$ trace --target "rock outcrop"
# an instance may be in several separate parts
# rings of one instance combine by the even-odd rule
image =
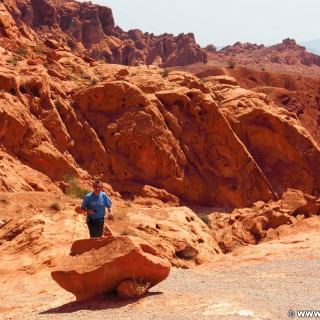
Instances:
[[[64,256],[68,254],[69,249],[73,242],[77,239],[86,237],[88,233],[82,216],[75,214],[71,206],[68,206],[66,198],[63,202],[54,198],[53,192],[32,192],[28,191],[27,193],[20,192],[10,193],[5,197],[3,192],[1,195],[1,205],[3,209],[1,214],[0,227],[0,255],[8,257],[2,260],[1,271],[6,270],[10,270],[13,274],[18,271],[33,274],[43,271],[43,269],[55,267]],[[56,204],[57,209],[51,209],[52,204]]]
[[[133,180],[142,184],[152,181],[153,185],[165,189],[176,196],[200,203],[240,206],[250,203],[254,199],[270,199],[272,194],[267,181],[241,143],[231,130],[211,96],[203,94],[200,90],[182,87],[174,90],[157,92],[154,97],[148,97],[136,86],[124,81],[114,81],[100,84],[86,89],[75,94],[74,98],[83,116],[85,115],[89,125],[97,134],[105,149],[109,151],[104,160],[104,167],[109,167],[113,175],[108,174],[110,180],[115,178],[119,180]],[[234,154],[241,154],[238,161],[234,162]],[[87,163],[96,161],[88,155]],[[98,162],[95,171],[102,165]],[[132,127],[128,129],[128,123],[132,123]],[[129,190],[119,190],[120,193]],[[209,184],[212,189],[208,192]]]
[[[227,253],[245,245],[252,244],[256,244],[273,240],[278,238],[280,234],[290,234],[295,226],[299,227],[300,224],[308,224],[309,218],[320,214],[320,207],[319,200],[311,195],[305,194],[298,190],[288,189],[281,199],[276,202],[265,203],[261,201],[255,202],[251,208],[236,209],[230,213],[213,213],[209,215],[212,221],[211,228],[214,230],[215,238],[223,252]]]
[[[127,236],[122,237],[80,240],[73,243],[71,250],[70,255],[63,260],[56,270],[51,273],[53,279],[63,288],[73,293],[78,301],[81,301],[96,296],[100,294],[114,292],[120,286],[119,291],[123,297],[126,285],[124,282],[129,280],[135,283],[140,283],[149,288],[154,286],[165,279],[170,274],[170,264],[168,261],[158,257],[155,248],[140,239]]]
[[[4,151],[18,158],[24,164],[48,176],[53,183],[60,184],[66,175],[74,175],[85,181],[91,176],[97,176],[108,181],[119,195],[133,198],[149,196],[157,198],[163,203],[179,203],[178,199],[206,205],[237,207],[247,206],[258,200],[268,201],[283,193],[288,187],[299,189],[306,193],[318,195],[318,147],[292,114],[274,104],[266,95],[239,88],[235,79],[228,77],[207,77],[202,80],[186,72],[166,72],[162,69],[141,67],[132,68],[102,64],[93,64],[52,42],[55,49],[42,49],[41,57],[45,63],[29,67],[26,58],[20,57],[16,66],[9,61],[15,54],[4,53],[2,57],[8,71],[0,73],[0,98],[3,102],[1,113],[0,136],[5,137],[2,146]],[[262,129],[264,122],[274,123],[272,140],[268,130],[254,130],[257,122]],[[18,75],[19,66],[26,72],[22,77]],[[293,170],[298,170],[298,174],[292,174]],[[86,86],[77,89],[81,83]],[[250,140],[246,138],[250,130]],[[296,148],[298,140],[301,147]],[[285,154],[290,147],[291,153]],[[269,141],[268,148],[263,147]]]
[[[297,44],[295,40],[287,38],[283,40],[282,43],[270,46],[259,45],[250,43],[245,43],[237,42],[233,45],[224,47],[219,51],[215,51],[205,48],[208,55],[208,63],[213,64],[217,62],[223,62],[232,61],[237,64],[244,65],[252,65],[264,67],[271,65],[269,64],[295,66],[306,66],[310,67],[311,65],[320,66],[320,57],[317,55],[306,51],[306,48]]]
[[[184,201],[213,206],[239,207],[248,206],[259,200],[268,201],[282,195],[290,187],[317,196],[319,192],[319,148],[293,114],[278,106],[264,94],[241,89],[233,77],[202,76],[202,80],[189,73],[161,69],[156,66],[129,67],[96,62],[87,56],[74,54],[63,39],[47,39],[44,43],[31,46],[22,46],[22,39],[26,39],[26,33],[21,34],[21,27],[30,26],[37,30],[39,39],[49,33],[41,27],[44,22],[51,26],[50,32],[59,28],[59,8],[68,6],[69,10],[82,9],[85,17],[103,17],[103,33],[112,34],[110,11],[88,3],[66,2],[47,2],[42,10],[49,10],[45,20],[38,14],[33,14],[31,20],[22,20],[30,13],[21,14],[26,3],[6,3],[14,19],[8,20],[8,25],[16,23],[20,38],[15,40],[8,32],[5,36],[11,44],[15,41],[16,50],[1,48],[0,91],[0,133],[2,151],[49,179],[38,184],[30,181],[28,185],[35,190],[49,190],[50,186],[62,186],[66,176],[74,175],[85,185],[93,176],[108,181],[111,193],[117,196],[130,198],[143,203],[142,198],[155,198],[159,205],[178,204]],[[138,30],[130,32],[130,37],[141,42],[144,36]],[[1,189],[13,190],[3,178]],[[187,41],[183,35],[178,37],[182,44]],[[178,43],[167,40],[172,48]],[[22,183],[19,188],[26,190],[26,184]]]
[[[312,77],[314,71],[315,76],[318,72],[315,66],[309,69],[310,74],[305,76],[300,74],[277,72],[273,72],[270,70],[255,70],[251,68],[247,68],[239,66],[233,69],[227,68],[217,68],[211,69],[198,73],[199,77],[206,79],[211,76],[218,77],[225,77],[227,76],[235,78],[241,87],[257,92],[266,94],[280,106],[284,108],[288,111],[295,114],[300,121],[302,126],[307,129],[319,146],[320,144],[320,135],[319,131],[320,115],[319,111],[320,109],[320,82],[316,77]],[[294,70],[299,70],[299,67],[295,67]]]
[[[297,189],[309,194],[319,195],[320,187],[319,183],[320,173],[318,167],[313,164],[320,155],[320,151],[319,147],[312,138],[306,129],[302,127],[297,119],[295,114],[282,109],[272,102],[268,96],[254,93],[248,95],[240,88],[236,89],[234,88],[224,92],[228,92],[228,99],[221,104],[221,108],[228,119],[234,131],[247,148],[273,187],[275,192],[281,195],[289,188]],[[281,172],[285,175],[280,178],[277,173]],[[268,103],[268,109],[264,108],[264,103]],[[246,99],[250,96],[250,101]]]
[[[139,30],[132,30],[125,32],[119,27],[115,25],[111,8],[97,5],[90,2],[40,0],[36,1],[28,1],[17,0],[13,1],[5,0],[4,4],[10,13],[5,12],[6,16],[3,16],[3,33],[7,35],[9,33],[18,32],[15,22],[21,31],[29,36],[36,34],[38,42],[51,38],[63,43],[75,51],[80,52],[96,60],[102,59],[109,63],[123,64],[127,65],[154,64],[169,67],[207,61],[207,55],[196,42],[192,33],[175,36],[171,34],[165,34],[157,36],[151,33],[143,33]]]
[[[220,247],[211,235],[211,231],[208,227],[193,211],[186,207],[172,208],[163,208],[159,209],[153,208],[130,208],[124,209],[119,209],[118,212],[120,219],[125,216],[127,223],[125,228],[122,233],[136,236],[143,239],[155,247],[161,256],[170,262],[173,266],[181,268],[190,268],[207,262],[216,255],[221,253]]]

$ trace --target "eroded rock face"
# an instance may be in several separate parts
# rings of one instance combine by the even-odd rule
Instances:
[[[299,190],[288,189],[279,201],[265,203],[261,201],[254,203],[251,208],[236,209],[230,213],[214,213],[210,215],[212,222],[211,228],[214,230],[215,238],[223,252],[230,252],[244,245],[251,244],[256,244],[276,239],[278,239],[279,234],[289,234],[295,226],[306,223],[313,223],[305,221],[314,216],[319,215],[320,211],[320,204],[316,197],[304,193]]]
[[[18,270],[27,272],[31,274],[39,272],[48,267],[55,267],[68,252],[71,245],[76,239],[87,237],[88,232],[84,222],[83,216],[76,215],[71,207],[67,208],[60,202],[60,213],[50,209],[49,206],[57,200],[53,200],[53,191],[57,196],[59,191],[53,190],[50,192],[29,192],[25,193],[21,192],[10,193],[6,198],[4,193],[1,194],[1,201],[2,207],[6,207],[7,213],[1,212],[2,218],[6,213],[6,219],[0,223],[0,255],[10,257],[7,261],[2,260],[1,270],[9,270],[14,273]],[[33,199],[33,202],[25,201],[26,198]]]
[[[48,39],[44,44],[15,50],[1,49],[0,61],[3,65],[0,70],[0,98],[3,102],[0,114],[0,134],[3,151],[18,159],[23,164],[48,176],[52,182],[60,186],[67,174],[76,176],[84,183],[88,183],[91,177],[97,177],[109,182],[111,193],[150,205],[150,199],[155,198],[157,204],[176,205],[184,201],[213,206],[239,207],[248,206],[259,200],[267,201],[283,194],[287,188],[294,188],[316,196],[319,192],[318,148],[293,114],[279,107],[264,94],[242,89],[231,76],[207,77],[201,80],[190,73],[164,70],[154,66],[128,67],[95,62],[85,56],[73,54],[63,40]],[[137,30],[130,32],[130,37],[140,42],[142,49],[142,33]],[[86,3],[87,16],[93,18],[98,14],[94,5],[90,16],[91,4]],[[17,15],[22,4],[11,10]],[[174,43],[168,40],[165,45],[174,47]],[[35,189],[49,188],[33,184]],[[80,4],[72,3],[71,11]],[[186,41],[184,37],[179,37],[182,42]]]
[[[58,43],[50,43],[57,48],[47,51],[48,69],[38,64],[25,75],[19,76],[14,66],[7,72],[0,73],[3,105],[0,115],[2,120],[0,133],[4,138],[3,147],[26,165],[45,174],[55,183],[60,183],[67,173],[86,179],[96,175],[110,182],[115,191],[132,198],[154,197],[163,203],[178,204],[180,199],[205,205],[237,207],[247,206],[258,200],[267,201],[275,197],[275,193],[281,194],[288,188],[295,188],[311,194],[317,194],[317,155],[319,151],[308,134],[301,126],[293,114],[279,107],[263,94],[241,89],[234,78],[223,76],[205,78],[203,82],[191,74],[180,72],[165,73],[159,68],[130,68],[120,66],[98,65],[90,69],[87,62],[60,47]],[[92,84],[76,92],[76,82],[70,78],[70,70]],[[94,84],[91,79],[103,73],[103,80]],[[296,165],[297,174],[291,174]],[[72,103],[67,101],[72,96]],[[284,139],[289,133],[288,140]]]
[[[295,69],[300,74],[287,73],[284,68],[281,73],[271,72],[267,66],[264,71],[246,68],[239,66],[232,69],[220,68],[216,68],[198,73],[201,78],[209,79],[210,76],[215,76],[215,80],[218,76],[223,77],[230,76],[236,79],[240,87],[266,94],[280,106],[291,112],[295,113],[297,117],[301,122],[302,126],[306,128],[319,145],[320,143],[320,135],[319,130],[320,116],[319,112],[320,108],[320,83],[317,78],[318,71],[318,67],[306,68],[299,68],[299,65],[295,65]],[[311,77],[314,72],[315,77]],[[279,68],[283,68],[282,64]]]
[[[213,51],[209,48],[205,50],[208,52],[208,59],[210,63],[219,61],[224,62],[227,60],[244,65],[249,64],[260,65],[260,66],[272,64],[293,66],[291,65],[300,66],[298,65],[311,66],[313,65],[320,66],[320,57],[315,54],[307,52],[305,47],[298,45],[294,39],[283,39],[282,43],[281,43],[270,46],[259,45],[250,43],[245,43],[237,42],[233,45],[226,46],[219,51]]]
[[[81,240],[74,242],[72,246],[70,256],[66,257],[52,274],[52,278],[62,287],[75,295],[78,301],[81,301],[100,294],[113,292],[125,280],[131,280],[146,284],[149,288],[164,280],[169,275],[170,269],[170,262],[157,256],[156,249],[141,239],[127,236],[122,237]]]
[[[276,105],[265,95],[245,92],[240,88],[231,88],[227,91],[229,98],[222,103],[222,109],[234,131],[248,149],[272,186],[274,191],[281,195],[289,188],[297,189],[309,194],[319,195],[320,188],[319,183],[320,172],[318,166],[315,164],[320,155],[320,149],[306,129],[302,127],[295,114],[289,112],[284,109],[281,109]],[[279,171],[284,174],[279,176]],[[250,101],[246,100],[250,95]],[[268,108],[264,108],[267,102]]]
[[[213,237],[209,228],[193,211],[186,207],[172,208],[152,208],[131,208],[119,210],[119,217],[125,216],[128,222],[126,228],[122,232],[139,237],[156,247],[161,256],[167,259],[174,266],[184,268],[190,268],[207,262],[216,255],[221,254],[221,250]]]
[[[200,90],[183,87],[168,91],[157,92],[154,97],[148,97],[136,86],[124,81],[116,81],[100,84],[77,93],[74,97],[77,104],[109,153],[111,171],[117,180],[134,180],[141,183],[152,181],[153,185],[162,188],[179,197],[205,204],[213,204],[240,206],[248,204],[259,199],[269,199],[273,195],[262,173],[258,169],[254,161],[234,134],[222,114],[218,111],[217,106],[210,95],[204,95]],[[238,161],[234,161],[234,153],[239,155]]]
[[[39,0],[35,1],[23,0],[12,1],[6,0],[5,4],[10,13],[7,18],[3,19],[4,25],[3,32],[7,32],[8,28],[15,20],[17,24],[35,30],[43,41],[47,38],[63,39],[72,50],[76,49],[97,60],[102,59],[110,63],[130,65],[151,64],[161,65],[167,67],[190,64],[198,62],[207,62],[206,54],[195,41],[193,33],[181,34],[176,37],[171,34],[165,34],[158,36],[147,33],[143,33],[139,30],[132,30],[125,32],[120,28],[115,26],[112,9],[96,5],[91,2],[61,1]]]

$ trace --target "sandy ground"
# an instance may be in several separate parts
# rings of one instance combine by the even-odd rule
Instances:
[[[73,296],[62,289],[51,280],[49,271],[27,277],[23,275],[14,274],[14,278],[7,277],[6,285],[1,287],[1,307],[2,319],[112,319],[236,319],[288,319],[287,312],[308,309],[315,310],[320,309],[320,294],[318,289],[320,284],[318,273],[320,253],[320,235],[317,231],[306,234],[302,233],[269,243],[245,247],[207,264],[191,270],[173,269],[167,280],[150,289],[149,293],[137,300],[123,301],[114,296],[104,296],[85,302],[76,302]]]
[[[289,319],[288,312],[294,312],[297,319],[297,310],[320,310],[319,274],[320,250],[320,217],[313,217],[302,223],[298,231],[290,234],[285,234],[278,239],[271,242],[240,248],[227,255],[217,255],[215,259],[194,269],[172,269],[170,276],[139,299],[124,301],[115,296],[101,296],[85,302],[76,302],[74,296],[58,286],[50,277],[51,266],[43,264],[37,266],[36,261],[29,261],[31,249],[24,251],[30,242],[16,242],[20,251],[7,252],[2,249],[6,244],[1,245],[0,282],[0,320],[62,319],[66,320],[95,319],[130,319],[134,320],[149,319],[195,320],[200,319],[264,319]],[[42,213],[46,222],[44,231],[48,237],[44,243],[38,239],[22,239],[30,241],[35,251],[44,247],[52,262],[55,254],[61,254],[61,248],[65,250],[69,247],[59,242],[57,235],[65,228],[71,231],[69,240],[73,241],[88,232],[80,219],[75,225],[74,207],[79,201],[58,199],[63,205],[64,214],[54,220],[49,219],[51,214],[47,207],[52,203],[52,199],[32,197],[33,205],[29,195],[25,202],[21,202],[16,214]],[[1,199],[4,205],[0,211],[0,218],[4,219],[12,215],[14,206],[10,207],[13,202],[13,195]],[[124,217],[111,222],[113,228],[119,233],[127,227]],[[42,252],[34,251],[34,257],[38,257]],[[30,263],[32,268],[21,267]],[[52,232],[52,238],[50,238],[48,232]],[[53,244],[50,239],[54,239]]]

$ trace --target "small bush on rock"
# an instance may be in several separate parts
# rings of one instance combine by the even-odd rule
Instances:
[[[61,209],[60,204],[56,202],[55,202],[50,205],[50,209],[54,210],[55,211],[60,211]]]
[[[78,198],[82,198],[87,194],[91,191],[84,189],[80,186],[78,180],[73,176],[74,175],[68,174],[64,176],[64,181],[69,185],[65,192],[67,195]]]
[[[210,227],[212,222],[210,218],[206,215],[199,216],[199,218],[206,224]]]

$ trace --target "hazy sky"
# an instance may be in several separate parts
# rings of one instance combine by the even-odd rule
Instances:
[[[286,38],[292,38],[297,41],[306,41],[320,38],[320,0],[190,0],[92,0],[93,3],[110,7],[112,9],[116,25],[127,31],[131,29],[139,29],[145,32],[152,32],[157,35],[165,32],[175,34],[193,32],[198,43],[202,46],[209,44],[220,45],[231,45],[238,41],[269,45],[279,43]]]

